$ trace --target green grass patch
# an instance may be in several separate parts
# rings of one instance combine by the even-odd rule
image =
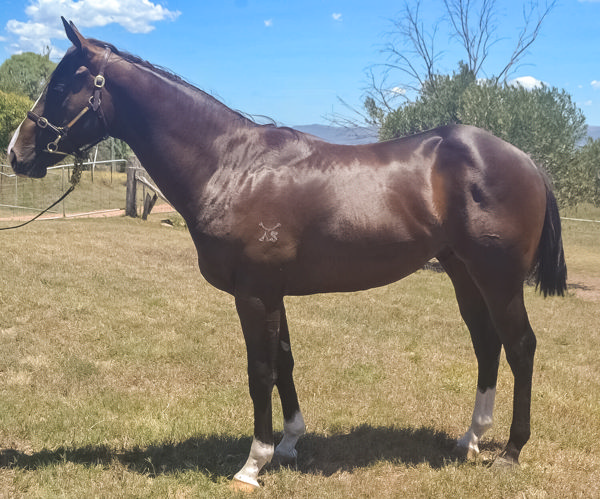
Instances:
[[[229,480],[247,458],[252,435],[252,409],[247,387],[245,351],[232,297],[210,287],[199,275],[193,243],[185,229],[160,226],[158,214],[147,223],[127,218],[38,222],[20,230],[3,233],[0,272],[0,497],[230,497]],[[296,365],[295,378],[309,433],[298,442],[299,470],[270,470],[260,476],[264,487],[253,497],[470,497],[483,494],[487,497],[591,497],[600,495],[600,368],[599,301],[582,299],[572,291],[565,299],[543,299],[527,287],[526,301],[538,340],[532,410],[532,439],[523,451],[521,469],[503,474],[484,465],[500,450],[508,435],[512,402],[512,376],[504,360],[501,365],[495,424],[482,443],[482,459],[475,464],[452,461],[452,446],[469,424],[475,394],[476,366],[469,336],[459,316],[452,286],[445,275],[421,270],[401,282],[361,293],[286,298]],[[597,276],[600,268],[600,231],[592,224],[564,222],[565,248],[570,274]],[[275,430],[282,430],[281,412],[275,395]]]

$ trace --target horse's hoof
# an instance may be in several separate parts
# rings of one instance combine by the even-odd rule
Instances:
[[[455,445],[455,446],[452,452],[453,456],[460,460],[467,461],[474,461],[478,459],[479,453],[478,449],[472,447],[468,447],[460,445]]]
[[[251,493],[259,488],[258,482],[251,483],[234,478],[231,483],[230,487],[234,492]]]
[[[494,461],[491,466],[495,468],[504,469],[515,468],[519,466],[519,459],[520,451],[514,445],[509,442],[506,447]]]
[[[514,459],[505,453],[501,453],[492,463],[492,467],[498,469],[509,469],[518,467],[519,465],[518,459]]]
[[[297,456],[287,456],[275,453],[269,465],[270,470],[271,469],[286,468],[297,469]]]

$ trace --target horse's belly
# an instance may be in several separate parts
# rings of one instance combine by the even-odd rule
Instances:
[[[434,246],[423,241],[410,241],[412,242],[391,243],[381,246],[364,244],[341,248],[324,248],[320,251],[307,253],[299,252],[298,258],[286,267],[286,294],[299,295],[326,292],[339,292],[356,291],[384,285],[397,281],[421,268],[437,252]]]

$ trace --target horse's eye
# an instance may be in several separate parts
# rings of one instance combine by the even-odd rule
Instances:
[[[66,86],[64,83],[59,83],[55,85],[54,84],[53,90],[59,93],[64,93]]]

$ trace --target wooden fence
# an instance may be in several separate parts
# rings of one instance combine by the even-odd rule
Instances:
[[[49,212],[44,218],[68,217],[113,212],[125,213],[129,216],[147,218],[159,198],[168,202],[143,169],[136,157],[121,159],[85,162],[81,180],[76,189],[63,201]],[[48,168],[48,174],[42,179],[29,179],[16,176],[10,166],[0,164],[0,222],[5,221],[27,219],[51,205],[67,190],[73,164],[63,164]]]
[[[140,200],[139,186],[141,189],[142,212],[141,217],[145,221],[159,198],[170,205],[169,202],[158,188],[149,178],[146,172],[135,157],[128,161],[127,168],[126,198],[125,211],[125,215],[133,217],[137,217],[139,212],[138,207]]]

